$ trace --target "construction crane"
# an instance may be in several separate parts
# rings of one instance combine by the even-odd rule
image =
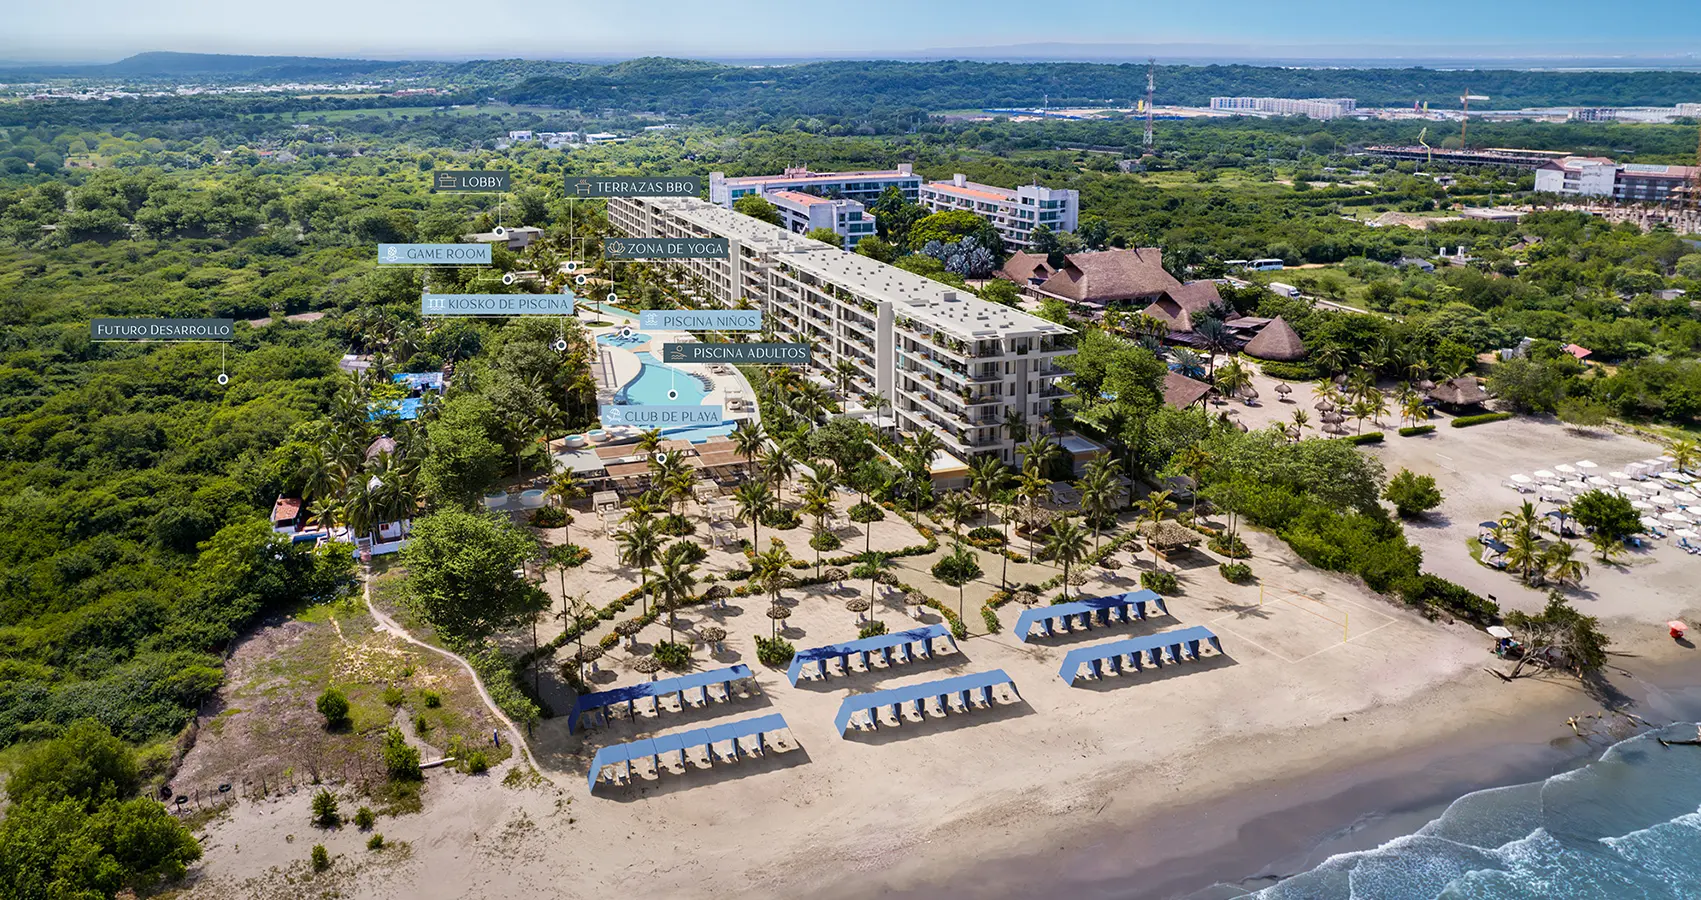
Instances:
[[[1433,162],[1433,150],[1426,142],[1427,130],[1427,126],[1423,126],[1417,139],[1419,144],[1426,150],[1426,162],[1432,164]]]
[[[1489,100],[1488,96],[1471,94],[1467,88],[1466,94],[1460,98],[1463,105],[1463,113],[1461,123],[1461,150],[1469,149],[1465,141],[1467,132],[1470,100]]]
[[[1154,145],[1153,107],[1155,88],[1155,58],[1149,58],[1148,65],[1148,81],[1145,100],[1144,147],[1150,150]]]

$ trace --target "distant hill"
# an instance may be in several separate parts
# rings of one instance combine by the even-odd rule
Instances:
[[[225,54],[208,54],[156,51],[140,53],[109,64],[70,66],[24,66],[0,69],[8,78],[29,77],[147,78],[174,79],[212,78],[217,80],[347,76],[388,72],[419,65],[406,62],[288,56],[256,56]]]

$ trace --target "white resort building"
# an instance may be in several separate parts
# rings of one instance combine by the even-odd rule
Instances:
[[[779,211],[784,226],[794,233],[803,234],[816,229],[826,229],[840,235],[844,249],[853,249],[862,238],[875,235],[877,218],[859,201],[847,199],[831,199],[791,190],[779,190],[762,195]]]
[[[961,174],[957,174],[949,181],[928,182],[920,188],[919,202],[931,211],[968,210],[992,222],[1003,238],[1007,249],[1024,250],[1031,246],[1031,233],[1038,224],[1046,225],[1052,232],[1075,231],[1078,225],[1079,192],[1071,189],[1055,189],[1037,185],[1026,185],[1011,189],[970,182]]]
[[[720,172],[711,172],[709,178],[710,202],[730,210],[739,197],[754,194],[766,194],[777,191],[797,191],[826,197],[855,200],[865,205],[872,205],[888,187],[897,187],[908,201],[916,202],[922,179],[913,173],[911,164],[900,164],[895,170],[859,171],[832,173],[813,173],[805,167],[788,168],[780,175],[729,177]]]
[[[846,410],[869,418],[890,414],[901,431],[933,430],[952,453],[962,459],[994,453],[1007,463],[1016,463],[1015,443],[1003,425],[1008,410],[1016,410],[1031,426],[1042,429],[1052,405],[1065,395],[1058,358],[1072,353],[1073,330],[877,261],[795,235],[789,231],[693,198],[625,198],[608,200],[608,218],[616,230],[633,237],[716,237],[729,239],[729,257],[666,262],[700,278],[711,300],[729,307],[744,299],[761,308],[777,339],[814,344],[814,367],[830,380],[839,360],[850,360],[859,373],[849,386],[857,405]],[[874,408],[877,394],[891,402],[889,411]]]

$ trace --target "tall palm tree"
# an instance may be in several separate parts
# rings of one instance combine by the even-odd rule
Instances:
[[[1331,377],[1339,373],[1346,367],[1346,353],[1340,346],[1333,344],[1326,344],[1312,351],[1311,356],[1314,364],[1318,370]]]
[[[585,496],[586,488],[572,469],[563,467],[554,474],[545,495],[559,504],[563,512],[563,546],[570,543],[569,527],[573,516],[568,508],[573,501]]]
[[[1556,581],[1562,584],[1569,582],[1580,586],[1582,578],[1588,574],[1589,566],[1584,562],[1574,557],[1575,546],[1569,542],[1560,540],[1547,547],[1543,554],[1542,565]]]
[[[936,520],[950,525],[954,538],[960,538],[960,526],[975,515],[976,506],[971,496],[965,491],[946,492],[934,507],[933,515]]]
[[[1051,532],[1046,541],[1046,549],[1053,559],[1059,563],[1063,570],[1063,591],[1066,599],[1069,591],[1069,576],[1071,567],[1086,555],[1086,531],[1072,520],[1065,517],[1052,524]]]
[[[1541,540],[1540,535],[1544,527],[1543,520],[1532,503],[1525,501],[1517,510],[1503,512],[1500,521],[1500,533],[1508,545],[1507,563],[1518,569],[1523,580],[1527,583],[1535,576],[1545,574]]]
[[[663,440],[662,435],[659,429],[649,429],[642,431],[636,445],[641,454],[648,456],[653,455],[659,448]]]
[[[1694,440],[1685,439],[1675,441],[1667,447],[1667,454],[1673,458],[1675,467],[1680,471],[1686,471],[1694,467],[1701,458],[1701,445]]]
[[[1017,448],[1023,459],[1022,467],[1025,472],[1031,470],[1036,472],[1044,478],[1049,471],[1051,462],[1062,453],[1060,445],[1048,435],[1041,434],[1035,436]]]
[[[1309,422],[1309,414],[1303,409],[1295,409],[1292,418],[1294,425],[1295,441],[1299,440],[1302,435],[1303,429],[1307,427]]]
[[[1370,401],[1363,399],[1357,399],[1348,408],[1348,412],[1358,423],[1358,433],[1362,434],[1362,424],[1364,420],[1371,417],[1375,414],[1376,408]]]
[[[842,398],[848,395],[848,386],[851,380],[855,378],[860,371],[859,367],[849,359],[840,359],[835,365],[833,371],[838,392]]]
[[[757,456],[761,454],[766,443],[766,435],[760,422],[747,419],[740,421],[731,434],[736,453],[744,459],[748,470]]]
[[[736,513],[737,519],[750,521],[753,527],[752,552],[758,546],[760,519],[771,512],[775,507],[774,498],[766,483],[759,481],[748,481],[739,487],[735,493]]]
[[[1175,456],[1176,465],[1187,474],[1192,486],[1190,494],[1190,512],[1197,514],[1197,503],[1206,473],[1214,463],[1214,457],[1202,446],[1194,443]]]
[[[994,454],[986,454],[972,458],[970,465],[970,490],[975,497],[980,500],[982,508],[982,525],[986,524],[990,517],[990,506],[994,495],[1007,477],[1007,472],[1001,460]]]
[[[1231,360],[1215,373],[1214,382],[1217,388],[1222,392],[1225,397],[1234,397],[1253,382],[1251,375],[1237,360]]]
[[[1599,530],[1589,533],[1589,539],[1595,550],[1599,554],[1602,564],[1610,564],[1614,558],[1626,552],[1623,539]]]
[[[801,511],[815,520],[813,535],[820,535],[825,531],[824,519],[832,510],[832,496],[830,490],[817,487],[806,490],[801,507]],[[821,550],[816,547],[816,573],[819,578],[821,566]],[[812,545],[818,542],[812,537]]]
[[[1149,527],[1147,543],[1152,547],[1154,565],[1158,560],[1156,543],[1151,538],[1155,536],[1157,527],[1167,516],[1175,511],[1176,505],[1170,500],[1171,490],[1161,490],[1149,494],[1137,503],[1140,517]]]
[[[780,591],[795,581],[790,570],[790,563],[794,560],[783,541],[774,540],[769,550],[755,555],[752,566],[753,580],[769,593],[771,604],[777,604]],[[771,634],[777,636],[777,619],[771,621],[772,625]]]
[[[1002,426],[1008,434],[1010,440],[1019,443],[1026,440],[1028,429],[1026,417],[1021,409],[1013,407],[1006,407],[1003,417]]]
[[[1093,534],[1093,551],[1098,550],[1103,525],[1114,513],[1118,488],[1112,468],[1114,462],[1107,456],[1100,456],[1088,465],[1083,478],[1075,484],[1080,496],[1080,507]]]
[[[675,515],[684,517],[686,504],[690,501],[699,478],[699,470],[687,465],[680,464],[664,472],[659,487],[664,498],[680,505]],[[674,458],[669,458],[670,467],[674,462]]]
[[[871,551],[866,551],[861,557],[855,571],[858,576],[866,575],[870,581],[870,617],[878,623],[878,605],[875,599],[876,588],[880,575],[889,571],[895,567],[895,561],[886,553]]]
[[[1049,481],[1043,477],[1034,469],[1025,467],[1020,477],[1020,481],[1016,494],[1022,500],[1028,511],[1028,523],[1030,546],[1029,558],[1033,559],[1035,542],[1034,511],[1038,504],[1049,492]]]
[[[1373,423],[1380,425],[1379,418],[1386,414],[1390,411],[1386,395],[1379,391],[1373,391],[1364,401],[1370,406]]]
[[[785,484],[795,473],[797,468],[797,461],[785,444],[776,442],[768,448],[761,458],[761,467],[767,480],[778,489],[778,502],[783,503]]]
[[[651,566],[655,564],[661,549],[661,539],[652,522],[646,518],[634,522],[617,536],[620,563],[639,567],[641,571],[641,588],[646,599],[643,613],[647,614],[648,580]]]
[[[663,555],[658,573],[657,596],[668,613],[669,643],[675,642],[676,628],[675,615],[677,608],[691,598],[696,581],[694,575],[696,564],[688,562],[684,554],[674,549],[689,546],[679,541]]]

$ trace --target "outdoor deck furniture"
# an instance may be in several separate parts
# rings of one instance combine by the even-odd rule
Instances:
[[[569,733],[573,732],[583,715],[595,715],[598,724],[606,724],[609,709],[623,709],[629,718],[633,715],[636,701],[643,698],[651,698],[654,711],[660,712],[660,697],[677,693],[681,709],[687,706],[686,692],[696,690],[699,701],[706,704],[710,697],[708,686],[720,684],[723,701],[734,698],[733,687],[738,682],[748,682],[751,694],[755,691],[754,676],[748,665],[738,664],[727,668],[648,682],[580,696],[575,702],[568,721]]]
[[[865,671],[870,667],[871,655],[877,656],[888,666],[895,662],[909,662],[913,657],[930,658],[934,648],[934,640],[942,639],[948,643],[954,651],[957,647],[948,629],[941,624],[865,638],[841,644],[829,645],[801,650],[795,654],[787,672],[788,681],[795,687],[807,667],[813,666],[812,678],[823,681],[829,673],[827,661],[837,659],[842,673],[849,674],[851,657],[857,657]]]
[[[1143,589],[1115,595],[1082,599],[1061,604],[1034,607],[1021,612],[1014,632],[1020,641],[1028,641],[1037,627],[1038,636],[1049,637],[1058,631],[1069,632],[1078,628],[1089,629],[1095,626],[1144,620],[1151,614],[1168,614],[1168,610],[1160,596],[1154,591]]]
[[[760,757],[765,754],[768,733],[790,730],[781,714],[770,714],[744,720],[601,748],[595,754],[588,773],[588,789],[594,793],[604,769],[611,766],[624,767],[610,781],[631,783],[631,761],[648,758],[658,776],[662,770],[662,755],[677,753],[680,766],[686,768],[687,753],[691,748],[703,747],[710,764],[736,762],[744,756]],[[753,746],[746,748],[739,743],[741,738],[754,737]]]
[[[1102,679],[1107,671],[1121,675],[1125,666],[1139,673],[1148,664],[1159,668],[1167,662],[1176,663],[1189,659],[1201,659],[1202,645],[1206,643],[1218,653],[1223,653],[1219,638],[1207,628],[1199,625],[1177,630],[1083,647],[1069,651],[1058,674],[1072,687],[1082,675],[1081,668],[1086,665],[1094,679]]]
[[[955,698],[957,711],[967,712],[974,709],[977,701],[980,708],[991,708],[994,704],[993,688],[1004,685],[1017,701],[1021,699],[1012,679],[1001,669],[846,697],[835,717],[835,727],[842,737],[857,718],[870,730],[879,728],[879,714],[882,709],[889,709],[893,717],[901,720],[900,708],[908,704],[919,715],[926,716],[926,701],[931,698],[942,715],[953,711],[951,700]]]

